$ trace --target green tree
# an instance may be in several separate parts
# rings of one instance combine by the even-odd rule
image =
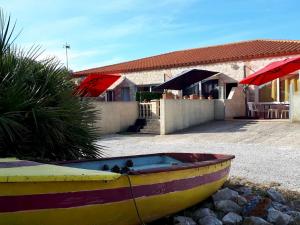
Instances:
[[[93,158],[101,156],[101,147],[95,143],[99,137],[97,131],[93,126],[96,113],[87,101],[80,101],[80,98],[73,95],[74,91],[74,87],[73,83],[70,79],[70,74],[58,61],[53,58],[38,60],[41,52],[36,46],[27,51],[20,49],[13,44],[15,38],[14,34],[15,24],[12,24],[10,16],[5,16],[1,9],[0,16],[0,157],[15,157],[42,161],[65,160],[70,160],[84,158]]]

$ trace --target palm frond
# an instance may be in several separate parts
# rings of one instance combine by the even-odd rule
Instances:
[[[73,95],[74,85],[69,79],[70,74],[61,64],[60,62],[53,58],[49,58],[39,61],[38,58],[42,52],[40,46],[33,46],[27,51],[19,48],[12,43],[13,32],[15,28],[15,23],[10,29],[11,23],[10,17],[4,16],[3,11],[0,11],[0,157],[9,156],[45,161],[54,160],[63,160],[100,157],[102,153],[102,148],[95,143],[99,137],[98,131],[93,125],[95,120],[96,112],[87,102],[83,102],[77,97]]]

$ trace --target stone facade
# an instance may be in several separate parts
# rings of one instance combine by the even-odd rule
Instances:
[[[165,69],[160,70],[142,71],[130,73],[121,74],[130,80],[137,85],[141,85],[160,84],[174,77],[178,74],[184,71],[191,69],[201,69],[219,72],[225,76],[223,78],[225,82],[231,81],[232,83],[233,81],[237,82],[244,78],[244,66],[246,66],[246,75],[248,75],[272,62],[284,59],[288,57],[288,56],[285,57],[269,58],[253,60],[249,61],[236,61],[221,63],[214,64],[200,65],[185,67]]]
[[[129,80],[137,85],[147,85],[156,84],[160,84],[164,82],[164,76],[165,70],[155,70],[151,71],[142,71],[131,73],[127,73],[121,74],[124,76]]]
[[[135,100],[135,95],[138,86],[155,86],[161,84],[170,79],[176,76],[184,71],[192,69],[201,69],[219,72],[219,74],[214,76],[208,79],[218,79],[218,82],[220,97],[223,100],[227,83],[237,83],[245,77],[260,69],[264,67],[270,63],[275,61],[282,60],[288,57],[296,57],[294,56],[286,56],[282,57],[265,58],[240,61],[235,61],[220,63],[200,65],[176,68],[172,68],[156,70],[140,71],[120,74],[126,79],[119,84],[115,86],[113,90],[114,94],[114,101],[123,101],[121,94],[123,88],[130,88],[130,100],[133,101]],[[259,97],[258,96],[259,88],[256,86],[249,86],[247,99],[249,101],[258,102]],[[176,95],[177,94],[181,95],[181,92],[173,91]],[[80,78],[75,81],[80,83]]]
[[[235,61],[220,63],[193,66],[176,68],[146,71],[142,71],[130,73],[123,73],[122,76],[124,76],[130,81],[137,86],[141,85],[157,85],[163,83],[168,80],[176,76],[180,73],[187,70],[192,69],[201,69],[219,72],[220,74],[216,77],[219,81],[219,86],[224,88],[226,83],[237,83],[245,77],[262,68],[268,64],[275,61],[282,60],[286,58],[292,56],[286,56],[282,57],[278,57],[257,59],[246,61]],[[258,87],[250,86],[249,88],[248,99],[251,101],[258,101]]]

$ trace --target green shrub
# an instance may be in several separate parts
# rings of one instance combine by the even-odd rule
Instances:
[[[163,96],[162,95],[161,93],[149,92],[136,92],[136,101],[140,101],[143,102],[145,100],[149,101],[155,99],[159,99]]]
[[[73,95],[74,86],[69,73],[61,64],[54,59],[36,60],[40,53],[39,48],[33,48],[27,52],[19,49],[12,44],[12,35],[14,30],[14,26],[11,28],[10,16],[6,19],[1,10],[0,15],[0,157],[15,157],[41,161],[62,160],[69,160],[83,158],[93,158],[101,155],[101,147],[96,144],[98,136],[98,132],[92,125],[95,118],[95,111],[92,109],[87,101],[81,102],[79,98]]]

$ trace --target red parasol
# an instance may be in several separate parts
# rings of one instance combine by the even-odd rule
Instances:
[[[289,58],[281,61],[277,61],[269,64],[265,67],[259,70],[253,74],[247,77],[240,81],[240,84],[259,85],[263,85],[261,84],[267,83],[275,79],[282,77],[300,69],[300,57],[296,57],[294,58]]]
[[[89,97],[97,97],[101,94],[106,91],[108,87],[109,87],[116,81],[121,77],[119,74],[91,74],[86,77],[76,89],[76,93],[80,95],[80,96]]]

